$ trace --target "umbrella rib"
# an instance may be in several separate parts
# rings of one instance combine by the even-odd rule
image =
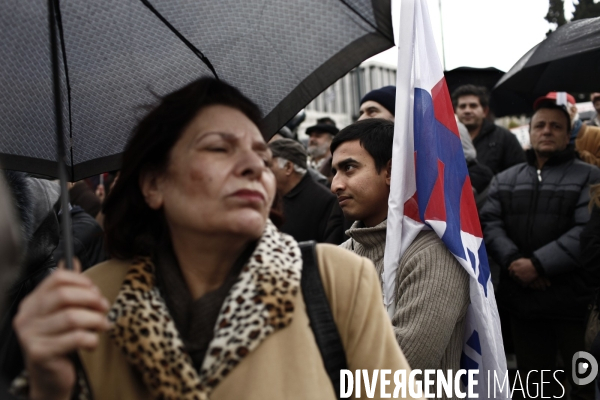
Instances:
[[[156,10],[148,0],[141,0],[141,2],[163,22],[184,44],[198,57],[202,60],[211,71],[218,81],[219,78],[212,64],[209,59],[182,34],[157,10]]]
[[[64,37],[64,33],[62,21],[62,17],[60,7],[60,0],[55,0],[55,4],[54,8],[55,12],[56,24],[57,25],[60,42],[64,67],[65,77],[67,92],[67,102],[69,122],[69,139],[70,137],[69,149],[71,165],[71,179],[74,179],[74,164],[72,140],[72,122],[71,99],[71,89],[67,61],[66,49]]]
[[[358,16],[366,23],[383,36],[389,39],[387,35],[379,29],[379,27],[375,25],[348,3],[347,0],[341,0],[339,1],[343,4]],[[392,42],[394,41],[394,38],[391,38]]]

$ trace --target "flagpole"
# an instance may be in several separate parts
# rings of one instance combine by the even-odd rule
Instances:
[[[392,162],[392,172],[388,213],[387,238],[393,231],[395,243],[386,243],[383,277],[384,285],[384,301],[388,314],[392,318],[395,312],[395,277],[401,255],[402,222],[404,213],[404,200],[395,194],[402,193],[400,188],[414,186],[407,182],[414,179],[414,170],[403,168],[400,156],[404,149],[412,147],[412,135],[409,131],[411,126],[410,112],[413,95],[411,85],[414,54],[415,24],[414,18],[415,0],[403,0],[401,3],[399,21],[399,35],[396,86],[396,99],[394,139]]]
[[[442,0],[438,0],[438,2],[440,18],[441,40],[442,50],[442,58],[443,70],[446,71],[446,60],[445,56],[444,35],[443,25],[442,10]]]

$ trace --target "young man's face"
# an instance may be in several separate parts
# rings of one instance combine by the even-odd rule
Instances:
[[[462,123],[470,130],[480,128],[487,114],[487,108],[483,108],[478,97],[474,95],[465,95],[459,97],[457,103],[455,111],[460,122]]]
[[[347,218],[361,221],[368,227],[374,226],[386,219],[387,215],[390,186],[391,162],[378,173],[373,158],[360,144],[359,139],[340,144],[333,154],[332,164],[334,175],[330,191],[337,195],[340,206]]]

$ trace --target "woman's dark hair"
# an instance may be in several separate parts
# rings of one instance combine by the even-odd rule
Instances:
[[[160,237],[168,229],[161,210],[153,210],[146,203],[140,188],[140,176],[147,171],[166,172],[170,152],[186,127],[203,108],[213,105],[225,105],[241,111],[255,124],[260,128],[262,117],[260,109],[237,89],[224,82],[211,78],[202,78],[180,89],[161,98],[159,104],[142,119],[135,129],[123,153],[123,161],[119,178],[103,206],[105,216],[104,225],[107,251],[113,258],[126,259],[136,256],[148,256],[152,255]]]
[[[348,141],[359,140],[360,145],[368,152],[373,159],[378,173],[384,168],[392,157],[392,153],[394,129],[394,123],[387,120],[374,118],[358,121],[348,126],[335,135],[331,143],[330,148],[332,155],[337,148],[343,143]]]

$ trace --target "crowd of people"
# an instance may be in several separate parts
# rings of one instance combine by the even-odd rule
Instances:
[[[1,206],[0,248],[3,267],[15,276],[0,277],[7,294],[0,331],[0,374],[13,393],[31,399],[176,399],[293,398],[338,399],[340,367],[355,370],[460,370],[468,303],[469,275],[433,230],[423,230],[402,254],[396,274],[395,312],[390,321],[382,302],[382,278],[391,180],[396,88],[391,85],[368,92],[360,101],[359,120],[339,130],[332,118],[322,118],[306,130],[306,146],[286,126],[265,142],[259,108],[235,88],[211,78],[203,78],[163,98],[138,124],[124,152],[122,169],[71,185],[69,210],[60,210],[58,182],[20,172],[4,171],[0,185]],[[492,268],[506,349],[514,354],[521,377],[535,371],[564,369],[570,399],[594,399],[594,384],[579,386],[573,382],[571,359],[576,352],[594,348],[600,283],[600,131],[598,115],[584,122],[579,119],[573,96],[552,92],[535,100],[530,125],[530,147],[524,150],[514,135],[491,120],[488,93],[481,87],[466,84],[452,92],[452,103]],[[77,272],[64,270],[59,213],[72,215]],[[600,111],[600,93],[593,93],[590,100]],[[553,386],[545,393],[559,397],[562,388]],[[376,397],[383,393],[376,382]]]

